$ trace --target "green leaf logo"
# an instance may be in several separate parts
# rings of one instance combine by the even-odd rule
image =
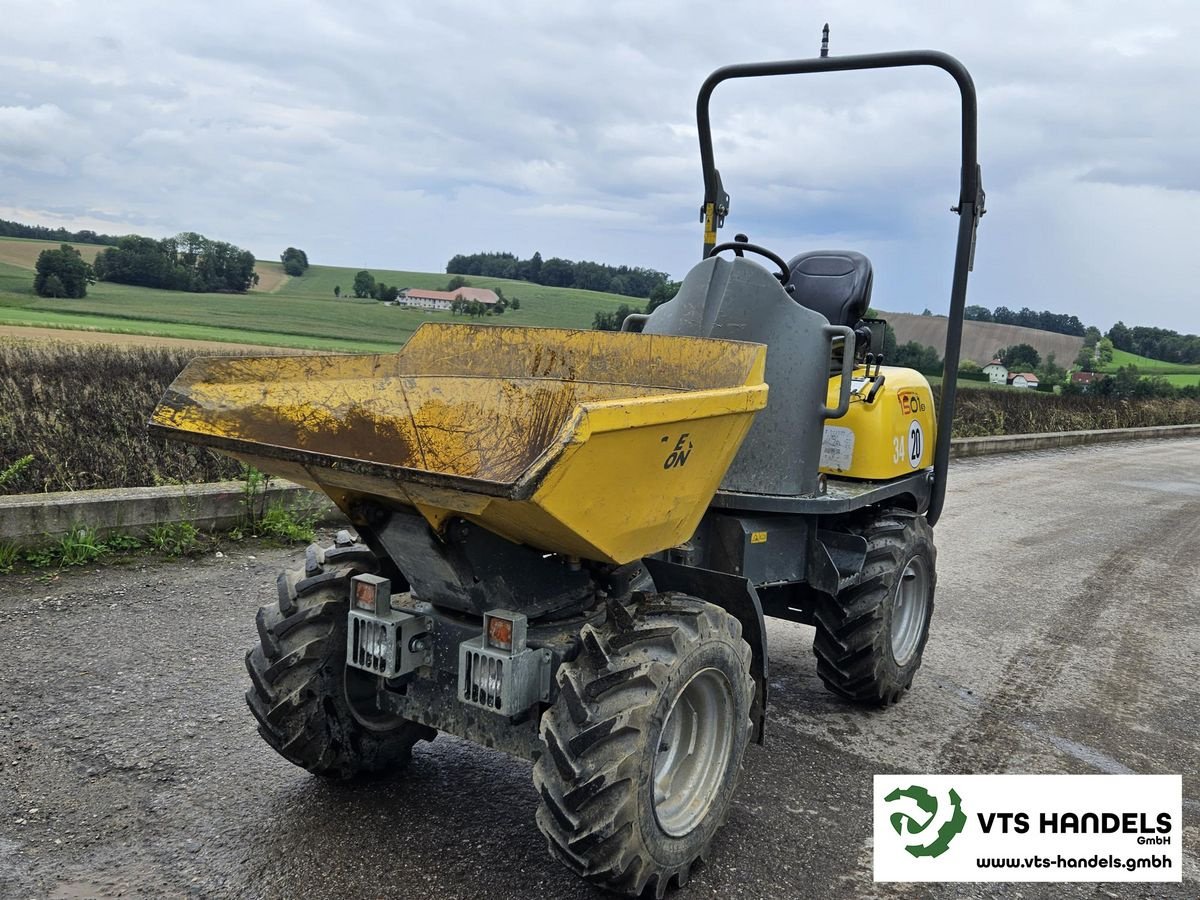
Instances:
[[[939,802],[925,788],[914,785],[904,789],[896,788],[883,799],[888,803],[902,802],[909,807],[909,811],[898,811],[891,814],[890,821],[897,834],[903,836],[906,829],[909,835],[920,835],[926,832],[938,817]],[[937,830],[926,835],[927,843],[914,843],[906,845],[905,849],[914,857],[938,857],[947,850],[952,839],[964,829],[967,819],[961,807],[961,798],[952,788],[948,793],[952,813]]]

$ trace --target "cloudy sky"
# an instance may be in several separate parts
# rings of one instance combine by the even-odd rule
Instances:
[[[1105,329],[1117,319],[1200,333],[1200,165],[1199,8],[1183,2],[894,3],[509,0],[505,2],[315,2],[95,3],[7,0],[0,61],[0,218],[161,236],[194,229],[273,258],[287,245],[301,246],[315,263],[440,271],[453,253],[491,249],[643,265],[683,275],[699,254],[701,185],[694,122],[695,91],[718,64],[815,55],[822,23],[831,22],[833,54],[931,47],[954,53],[970,67],[980,92],[980,152],[988,198],[969,302],[1070,312]],[[875,305],[893,311],[947,308],[957,182],[957,96],[947,75],[930,70],[795,78],[721,86],[713,103],[718,165],[734,201],[724,236],[742,230],[785,255],[822,247],[860,249],[876,262]]]

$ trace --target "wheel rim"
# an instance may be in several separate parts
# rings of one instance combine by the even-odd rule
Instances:
[[[734,699],[732,686],[725,674],[714,668],[706,668],[695,674],[676,697],[663,726],[653,772],[653,809],[658,825],[670,836],[681,837],[693,831],[707,815],[724,779],[734,740]]]
[[[903,571],[897,585],[893,605],[891,624],[891,642],[894,659],[899,666],[905,666],[916,653],[921,640],[929,605],[929,585],[928,568],[920,556],[911,558]]]

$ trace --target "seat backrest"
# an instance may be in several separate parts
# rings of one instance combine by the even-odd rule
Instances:
[[[812,496],[819,488],[818,464],[824,430],[822,411],[827,396],[830,346],[822,316],[794,302],[770,272],[751,259],[710,257],[698,264],[687,274],[676,297],[655,309],[643,325],[643,333],[710,337],[767,344],[765,375],[769,390],[767,407],[759,413],[721,483],[722,491],[789,496]]]
[[[873,274],[871,263],[864,255],[853,251],[812,251],[795,256],[789,263],[790,278],[788,284],[794,287],[793,299],[801,305],[824,315],[830,324],[854,327],[866,314],[870,302]]]

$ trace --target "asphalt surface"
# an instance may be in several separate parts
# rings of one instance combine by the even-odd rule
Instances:
[[[767,747],[750,749],[736,804],[710,858],[679,897],[1195,897],[1200,891],[1200,624],[1200,440],[1176,438],[954,463],[947,511],[937,529],[939,584],[932,636],[915,687],[899,706],[875,713],[846,707],[825,692],[815,674],[810,627],[770,623],[772,705]],[[395,780],[352,788],[327,784],[278,758],[258,737],[244,702],[243,652],[255,639],[254,608],[272,595],[276,569],[301,561],[302,552],[242,548],[221,559],[135,563],[44,578],[0,576],[0,898],[203,897],[587,898],[602,896],[550,860],[536,827],[529,765],[446,736],[418,747],[412,767]],[[871,874],[870,776],[893,772],[1184,773],[1184,883],[1180,885],[874,885]]]

